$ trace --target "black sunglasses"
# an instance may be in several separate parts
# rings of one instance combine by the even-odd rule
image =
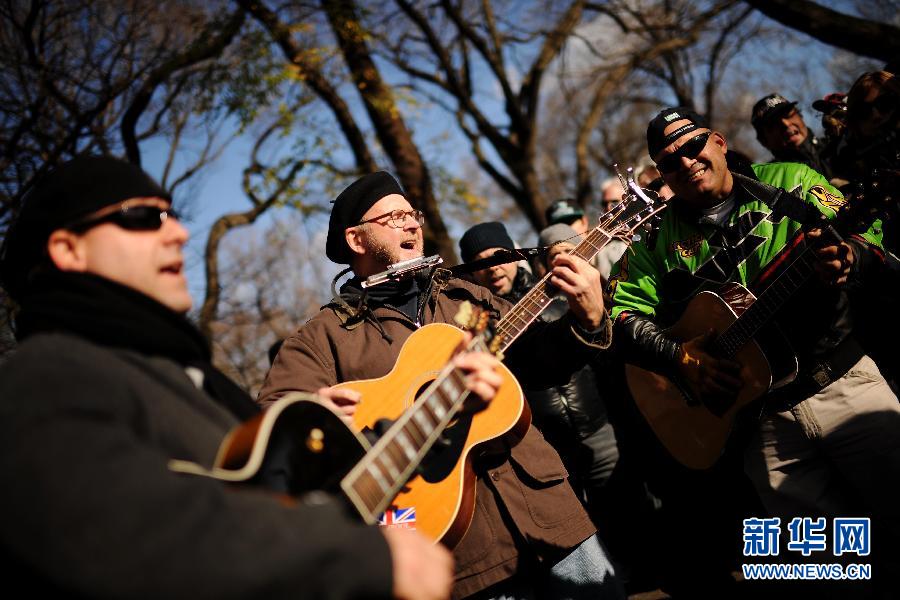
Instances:
[[[661,173],[671,173],[676,171],[681,165],[681,158],[694,159],[704,149],[712,132],[708,131],[700,134],[687,141],[674,152],[665,156],[655,164]]]
[[[166,208],[150,205],[130,205],[125,204],[114,212],[95,217],[88,217],[70,224],[65,228],[76,232],[83,231],[100,224],[109,222],[129,231],[151,231],[160,229],[165,221],[170,218],[178,220],[179,216],[177,212],[171,208]]]

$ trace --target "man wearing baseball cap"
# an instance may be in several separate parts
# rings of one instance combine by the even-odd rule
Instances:
[[[584,211],[573,198],[565,198],[554,201],[545,211],[545,216],[548,226],[561,223],[571,226],[579,235],[588,232],[588,220]]]
[[[731,406],[750,369],[714,350],[712,329],[685,340],[665,330],[680,318],[688,301],[701,291],[716,291],[726,284],[738,284],[758,293],[771,285],[784,307],[774,315],[796,356],[779,359],[778,348],[765,347],[776,382],[780,373],[798,372],[792,382],[767,395],[765,409],[744,451],[744,467],[768,513],[786,523],[798,515],[841,516],[851,514],[871,517],[891,540],[900,535],[900,504],[895,494],[886,494],[882,481],[900,478],[900,405],[876,366],[854,337],[846,290],[848,282],[860,283],[882,257],[880,223],[861,233],[845,232],[844,241],[831,241],[822,231],[820,221],[832,218],[846,200],[819,173],[797,163],[752,164],[752,178],[729,170],[725,158],[728,142],[692,109],[666,108],[650,121],[647,131],[648,152],[675,194],[662,218],[655,243],[636,242],[614,277],[613,314],[617,341],[628,362],[671,377],[673,373],[707,406]],[[773,283],[794,262],[810,266],[808,275],[793,272]],[[892,548],[883,548],[878,560],[890,564]],[[786,281],[798,284],[791,296]]]
[[[796,162],[805,164],[830,179],[832,175],[831,167],[821,156],[824,144],[814,136],[805,123],[801,114],[796,107],[797,102],[792,102],[777,93],[773,93],[761,98],[753,107],[751,114],[751,122],[756,132],[758,141],[773,154],[774,162]]]

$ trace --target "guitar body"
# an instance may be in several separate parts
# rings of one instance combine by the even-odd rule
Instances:
[[[500,371],[503,382],[494,399],[479,413],[458,416],[444,431],[444,443],[436,445],[420,467],[419,471],[399,494],[392,505],[398,509],[414,508],[416,517],[415,527],[420,533],[451,548],[455,546],[465,533],[474,514],[475,480],[472,465],[472,451],[479,445],[508,434],[513,445],[524,436],[530,423],[530,415],[518,382],[507,368],[501,364]],[[338,387],[354,389],[362,393],[362,399],[354,416],[354,424],[359,429],[374,428],[381,419],[396,419],[413,404],[416,398],[438,375],[464,340],[465,332],[449,324],[429,324],[416,331],[405,341],[393,370],[382,378],[341,383]]]
[[[733,359],[741,365],[740,376],[743,384],[733,404],[719,416],[702,403],[696,390],[685,387],[665,376],[630,364],[625,366],[627,384],[636,404],[660,441],[674,458],[689,468],[704,469],[712,467],[722,454],[738,414],[746,407],[764,396],[772,385],[772,372],[768,361],[760,346],[752,340],[737,351]],[[686,341],[712,329],[718,334],[727,329],[755,299],[749,291],[737,284],[728,284],[718,293],[702,292],[693,298],[680,318],[666,333],[678,341]]]
[[[213,467],[209,469],[188,461],[171,460],[169,466],[170,470],[212,477],[227,482],[262,486],[270,491],[294,497],[316,490],[340,492],[340,480],[371,448],[366,439],[347,425],[336,413],[316,400],[316,396],[299,392],[286,395],[263,412],[232,430],[221,443]]]

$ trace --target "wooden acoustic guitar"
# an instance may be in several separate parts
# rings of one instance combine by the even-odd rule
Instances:
[[[415,509],[417,529],[452,549],[466,531],[474,513],[475,485],[471,463],[475,448],[506,435],[508,444],[515,445],[530,425],[530,412],[515,377],[503,368],[504,385],[485,410],[456,419],[444,432],[442,445],[398,494],[391,506],[398,510]],[[358,430],[375,429],[380,420],[401,418],[417,405],[419,394],[435,380],[464,334],[454,326],[443,324],[429,324],[414,332],[406,341],[391,372],[381,378],[341,383],[338,387],[354,389],[362,393],[364,400],[357,408],[353,421]],[[629,192],[623,201],[604,215],[596,226],[570,253],[589,261],[612,240],[617,239],[630,243],[637,230],[648,226],[666,206],[652,191],[650,196],[632,181],[628,182]],[[488,350],[501,356],[552,302],[557,292],[550,283],[548,273],[495,324]]]
[[[730,399],[713,399],[705,397],[685,382],[629,364],[625,366],[627,384],[637,406],[664,447],[680,463],[692,469],[708,469],[716,463],[726,448],[737,420],[760,416],[768,392],[791,382],[797,376],[797,360],[786,341],[771,325],[779,310],[814,273],[815,256],[813,246],[808,246],[791,254],[792,261],[757,298],[749,290],[737,283],[724,284],[717,292],[701,292],[692,299],[676,323],[667,330],[668,335],[681,343],[713,329],[716,337],[706,351],[714,356],[731,359],[740,364],[741,387],[735,397]],[[832,223],[843,230],[858,231],[866,229],[891,202],[883,185],[864,194],[858,194]],[[841,238],[832,227],[830,234],[835,241]],[[799,245],[803,237],[802,233],[792,243]],[[764,352],[759,341],[767,341]],[[778,360],[768,361],[777,352]],[[829,223],[823,220],[827,232]]]
[[[530,420],[519,384],[504,366],[498,367],[504,382],[489,406],[493,418],[473,422],[463,409],[468,395],[463,372],[453,366],[451,360],[459,351],[488,351],[485,340],[488,316],[465,303],[457,320],[477,334],[464,348],[465,330],[441,323],[422,328],[407,340],[394,371],[382,379],[361,383],[373,385],[380,382],[379,393],[402,393],[395,382],[414,380],[424,385],[408,410],[387,417],[394,421],[373,446],[313,394],[289,393],[266,410],[227,434],[210,469],[190,461],[170,460],[169,470],[214,478],[227,482],[256,484],[294,499],[314,490],[340,491],[367,524],[383,523],[415,528],[430,538],[453,547],[464,534],[472,517],[475,503],[458,500],[474,497],[474,482],[468,453],[472,446],[508,433],[519,439],[526,433]],[[397,497],[411,492],[406,485],[419,468],[421,475],[410,484],[416,488],[415,505],[389,512],[401,522],[389,523],[383,514]],[[405,365],[423,362],[443,365],[436,371],[404,373]],[[461,461],[451,448],[466,440]]]
[[[401,526],[413,526],[424,535],[451,548],[459,542],[473,519],[475,500],[475,481],[472,467],[473,449],[504,436],[513,445],[527,433],[531,416],[516,378],[501,364],[500,373],[504,383],[485,409],[470,415],[460,412],[468,395],[463,382],[463,374],[449,364],[465,339],[465,331],[450,324],[430,324],[414,332],[404,343],[393,370],[382,378],[340,384],[361,392],[364,398],[353,417],[355,428],[379,430],[382,423],[394,421],[373,447],[363,436],[347,427],[340,418],[311,394],[291,393],[226,436],[211,469],[189,461],[171,460],[169,469],[237,483],[255,483],[293,497],[315,490],[340,490],[366,522],[388,524],[384,511],[401,517]],[[486,341],[484,313],[459,316],[466,328],[480,331],[467,347],[502,354],[551,302],[555,294],[546,276],[496,324],[490,342]],[[613,238],[627,241],[665,207],[659,199],[646,196],[632,181],[636,192],[608,213],[572,252],[588,261]]]

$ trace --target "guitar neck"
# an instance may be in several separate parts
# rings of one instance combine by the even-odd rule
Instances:
[[[725,358],[731,358],[758,333],[760,329],[770,322],[781,308],[814,273],[815,258],[811,248],[806,246],[793,261],[769,286],[714,342],[712,348],[713,354]],[[798,236],[795,245],[802,240]]]
[[[530,290],[522,298],[496,325],[495,338],[500,341],[499,350],[502,353],[535,321],[551,302],[556,293],[549,281],[551,274],[547,274]],[[604,226],[613,219],[609,218],[586,234],[584,238],[570,253],[587,261],[591,260],[616,236],[607,232]]]
[[[466,387],[464,372],[448,364],[431,384],[418,398],[410,410],[405,411],[358,464],[342,479],[341,488],[367,523],[374,524],[377,518],[390,504],[410,478],[423,459],[461,408],[470,393]],[[476,335],[466,350],[487,351],[483,340]]]

